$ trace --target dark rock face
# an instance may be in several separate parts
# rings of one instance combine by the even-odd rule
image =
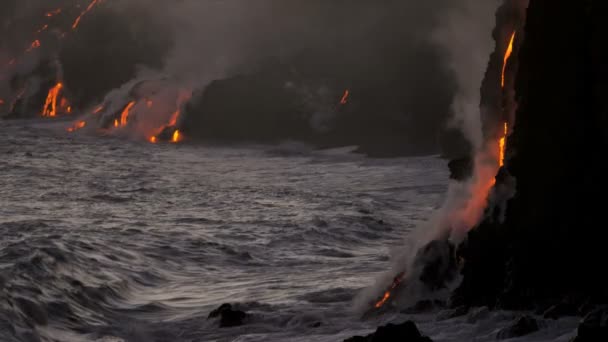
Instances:
[[[575,2],[563,0],[531,0],[528,10],[524,41],[520,51],[516,87],[518,107],[514,132],[507,141],[507,154],[513,156],[507,163],[506,170],[517,179],[517,193],[508,203],[504,225],[488,219],[470,233],[468,240],[460,249],[460,254],[465,260],[463,283],[455,294],[456,302],[507,308],[533,308],[542,303],[559,303],[567,296],[576,307],[585,302],[602,303],[608,299],[608,274],[598,265],[608,257],[605,246],[608,234],[598,223],[604,221],[604,201],[600,200],[608,190],[607,165],[600,157],[608,147],[608,103],[603,96],[608,90],[608,68],[604,61],[608,59],[608,24],[600,14],[608,12],[608,2],[593,0]]]
[[[601,309],[597,309],[588,314],[580,324],[578,330],[578,335],[573,342],[585,342],[608,341],[608,309],[605,308]]]
[[[344,340],[344,342],[432,342],[431,339],[422,335],[416,326],[412,321],[408,321],[399,325],[391,324],[377,328],[376,332],[364,337],[357,336]]]
[[[533,317],[527,316],[523,316],[516,321],[513,325],[503,329],[497,335],[497,339],[507,339],[524,336],[535,332],[539,330],[539,325],[537,321]]]
[[[219,318],[219,325],[221,328],[232,327],[240,326],[244,324],[248,314],[242,311],[238,310],[234,310],[231,304],[226,304],[221,305],[220,307],[214,310],[209,314],[208,319],[212,319]]]
[[[420,281],[425,284],[428,289],[432,291],[438,290],[446,287],[448,282],[452,280],[456,274],[455,246],[446,240],[434,240],[428,244],[418,252],[415,262],[415,268],[420,267],[422,271],[419,278]]]

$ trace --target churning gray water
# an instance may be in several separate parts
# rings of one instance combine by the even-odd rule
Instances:
[[[90,134],[67,135],[62,124],[18,121],[0,123],[0,341],[340,341],[345,337],[368,332],[385,321],[402,318],[397,314],[364,321],[352,308],[353,297],[389,267],[389,249],[398,246],[411,229],[426,219],[443,198],[448,178],[444,160],[434,157],[373,160],[343,150],[310,151],[300,146],[218,148],[195,145],[152,144]],[[437,314],[416,317],[423,332],[438,341],[494,340],[497,321],[510,322],[513,314],[496,312],[437,322]],[[224,302],[236,303],[253,315],[246,326],[220,329],[215,321],[206,319],[209,312]],[[549,336],[542,332],[536,335],[539,340],[567,340],[573,334],[577,321],[560,321]]]

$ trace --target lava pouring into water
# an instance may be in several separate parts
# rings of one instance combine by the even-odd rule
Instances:
[[[511,36],[510,41],[505,54],[504,57],[502,70],[501,79],[501,85],[504,89],[505,83],[505,75],[507,64],[512,54],[513,50],[514,41],[516,36],[516,31],[514,31]]]
[[[162,126],[155,131],[148,139],[149,142],[154,144],[162,140],[167,141],[174,143],[180,143],[183,139],[183,135],[177,127],[179,117],[180,117],[183,104],[190,99],[192,95],[192,91],[181,91],[178,96],[177,103],[177,108],[172,114],[167,124]]]
[[[179,130],[180,129],[176,129],[172,137],[171,143],[179,143],[182,139],[181,134]]]
[[[377,309],[379,309],[383,307],[388,301],[392,296],[394,290],[400,285],[404,278],[405,274],[402,272],[395,277],[392,284],[391,285],[388,289],[383,295],[383,297],[373,306]]]
[[[53,117],[57,116],[57,106],[58,98],[60,93],[63,88],[63,84],[60,82],[50,89],[45,102],[42,112],[42,116],[49,117]]]

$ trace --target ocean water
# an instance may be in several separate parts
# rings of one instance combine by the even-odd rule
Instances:
[[[423,332],[437,341],[493,341],[498,330],[513,321],[519,313],[475,311],[464,317],[442,320],[442,312],[411,316],[395,313],[363,320],[352,304],[355,296],[389,268],[391,249],[398,248],[410,232],[427,219],[440,203],[447,188],[447,163],[437,157],[370,159],[344,149],[313,151],[299,145],[214,147],[191,144],[153,144],[83,131],[73,135],[65,132],[66,123],[30,121],[0,122],[0,341],[339,341],[352,335],[370,333],[378,324],[414,318]],[[225,302],[234,303],[252,315],[245,326],[220,329],[216,321],[206,319],[210,311]],[[578,318],[542,322],[543,330],[521,341],[567,341],[574,335]]]

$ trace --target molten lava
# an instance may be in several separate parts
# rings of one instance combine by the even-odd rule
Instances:
[[[505,75],[507,64],[511,56],[513,51],[513,47],[516,35],[516,31],[514,31],[511,36],[510,41],[505,54],[504,56],[502,72],[501,77],[501,85],[504,89],[505,83]]]
[[[48,29],[49,25],[48,27],[48,24],[46,24],[40,28],[37,32],[38,34]]]
[[[403,280],[405,274],[402,272],[395,277],[391,285],[388,290],[384,293],[383,297],[373,306],[377,309],[378,309],[384,306],[392,296],[392,292],[400,285]]]
[[[86,122],[84,121],[79,121],[72,126],[68,128],[67,129],[68,132],[74,132],[83,128],[86,126]]]
[[[504,126],[504,134],[499,141],[499,146],[500,150],[499,161],[500,166],[503,167],[505,159],[506,141],[508,133],[508,125],[505,121]]]
[[[340,101],[341,106],[342,105],[346,105],[348,102],[348,101],[350,94],[350,90],[346,89]]]
[[[105,106],[101,105],[99,106],[91,113],[96,114],[97,114],[104,110],[104,107]]]
[[[72,29],[75,30],[79,25],[83,17],[84,16],[92,10],[98,3],[102,1],[103,0],[93,0],[83,12],[77,17],[72,26]]]
[[[182,139],[182,138],[181,134],[179,130],[175,130],[174,134],[173,134],[171,142],[174,143],[179,143]]]
[[[63,88],[63,84],[60,82],[50,89],[45,102],[42,112],[42,116],[49,117],[53,117],[57,116],[57,107],[58,97],[60,93]]]
[[[176,128],[179,118],[181,114],[181,109],[184,103],[190,99],[192,95],[192,91],[181,91],[178,97],[177,102],[177,108],[172,114],[169,120],[168,124],[162,126],[155,131],[155,133],[148,138],[148,141],[152,143],[157,143],[161,139],[165,141],[169,138],[165,136],[167,131],[173,128],[174,130],[170,141],[173,143],[178,143],[183,140],[183,136],[181,132]]]
[[[120,125],[124,127],[125,126],[128,124],[128,120],[130,113],[131,109],[135,106],[136,102],[137,101],[131,101],[124,109],[122,113],[121,114],[120,121]],[[115,125],[116,127],[116,123],[115,121]]]
[[[41,44],[40,40],[35,40],[26,51],[26,53],[30,52],[35,49],[39,48],[41,45]]]
[[[50,17],[49,18],[59,14],[62,12],[61,8],[57,8],[59,9],[56,9],[52,11],[47,12],[45,15],[46,17]]]

